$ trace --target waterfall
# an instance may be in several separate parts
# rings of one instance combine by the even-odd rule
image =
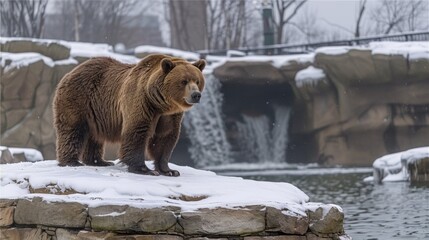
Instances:
[[[241,150],[251,162],[268,163],[286,163],[286,148],[288,141],[288,130],[290,111],[289,107],[277,106],[277,105],[273,107],[274,115],[274,123],[270,124],[269,118],[265,115],[254,117],[243,115],[243,122],[237,122],[237,129],[239,134],[241,146]]]
[[[185,129],[190,140],[190,145],[188,150],[196,167],[211,168],[237,163],[233,156],[240,156],[240,162],[243,164],[251,163],[286,164],[286,155],[288,140],[288,130],[290,111],[289,107],[274,105],[272,109],[274,117],[272,121],[267,115],[253,116],[242,115],[242,121],[236,122],[236,140],[234,153],[227,137],[223,114],[222,113],[223,95],[221,92],[221,82],[211,74],[206,76],[206,85],[200,103],[193,107],[193,109],[186,113],[183,123]]]
[[[206,83],[200,103],[193,107],[193,109],[186,113],[184,119],[183,123],[191,143],[189,150],[192,159],[197,167],[204,167],[215,166],[223,164],[227,164],[231,162],[231,147],[226,136],[226,131],[223,119],[222,112],[223,95],[220,90],[221,84],[219,80],[215,78],[212,74],[205,75]]]

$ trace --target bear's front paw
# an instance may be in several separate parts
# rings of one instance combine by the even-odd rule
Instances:
[[[92,161],[88,161],[87,160],[86,165],[93,166],[112,166],[115,164],[113,163],[108,161],[102,160],[96,160]]]
[[[177,177],[180,176],[180,172],[176,170],[169,170],[167,171],[162,171],[160,172],[162,175],[169,176]]]
[[[137,167],[133,166],[132,168],[131,165],[128,169],[129,172],[139,174],[146,175],[159,176],[160,174],[159,172],[155,170],[151,170],[147,168],[143,167]]]
[[[83,164],[78,161],[70,161],[66,162],[60,161],[58,165],[58,166],[62,167],[66,166],[75,167],[84,166],[84,164]]]

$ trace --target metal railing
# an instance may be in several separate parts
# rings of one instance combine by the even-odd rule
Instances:
[[[246,48],[230,49],[245,53],[247,55],[256,55],[260,54],[269,55],[295,54],[299,54],[311,52],[320,47],[333,46],[350,46],[365,45],[371,42],[376,41],[400,41],[404,42],[407,41],[429,41],[429,31],[425,31],[423,32],[413,32],[390,35],[375,36],[358,38],[347,40],[330,41],[313,43],[303,44],[279,44],[267,46],[252,48]],[[202,55],[226,55],[229,50],[202,50],[197,52]]]

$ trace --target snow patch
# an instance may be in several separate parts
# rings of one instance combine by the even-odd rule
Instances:
[[[41,152],[35,149],[27,148],[9,148],[9,152],[10,151],[12,155],[19,154],[24,154],[27,160],[31,162],[42,161],[44,160],[43,156]]]
[[[429,42],[371,42],[369,45],[373,55],[375,54],[392,55],[401,55],[405,57],[413,60],[422,59],[429,59]]]
[[[280,209],[288,209],[294,212],[305,212],[306,207],[305,203],[309,200],[308,196],[296,187],[288,183],[247,180],[237,177],[229,177],[219,176],[212,172],[174,165],[170,163],[170,167],[181,172],[181,176],[176,178],[161,176],[147,176],[129,173],[126,166],[116,161],[116,165],[107,167],[57,167],[57,161],[44,161],[40,162],[25,162],[13,164],[2,165],[0,175],[0,190],[3,198],[28,198],[39,196],[48,201],[55,201],[78,202],[91,206],[112,205],[126,205],[143,208],[150,208],[166,206],[180,206],[185,212],[203,208],[215,208],[219,207],[230,208],[243,206],[258,205],[270,206]],[[54,184],[64,189],[72,189],[78,193],[66,195],[40,194],[30,193],[30,186],[32,189],[45,188]],[[181,200],[183,196],[195,197],[206,196],[196,201]],[[154,167],[152,161],[145,162],[150,168]]]
[[[313,212],[317,212],[315,211],[320,208],[322,209],[322,216],[321,220],[323,220],[332,208],[336,208],[341,212],[343,212],[343,210],[340,206],[333,204],[326,204],[314,202],[310,202],[305,204],[306,207],[305,208]]]
[[[43,61],[47,66],[53,67],[55,64],[53,60],[38,53],[28,52],[30,53],[18,53],[0,52],[0,64],[2,68],[4,68],[5,73],[11,70],[16,69],[27,66],[31,64],[39,61]]]
[[[107,214],[103,214],[97,215],[95,216],[102,217],[110,216],[114,217],[118,216],[123,215],[127,212],[126,211],[122,212],[118,213],[120,212],[112,212]]]
[[[321,47],[316,49],[315,52],[317,54],[334,55],[340,55],[348,53],[351,49],[358,49],[357,47],[341,46],[337,46],[333,47]]]
[[[113,52],[113,47],[107,44],[83,43],[85,42],[69,42],[61,41],[62,44],[68,46],[71,50],[70,55],[73,57],[84,57],[88,58],[97,57],[110,57],[115,59],[124,63],[135,64],[140,60],[134,56],[119,54]]]
[[[310,66],[298,72],[297,73],[295,77],[296,86],[300,88],[306,85],[310,85],[312,86],[316,85],[319,81],[326,79],[326,76],[323,70],[312,66]]]
[[[191,52],[184,51],[176,49],[161,47],[146,45],[142,45],[144,46],[139,46],[135,48],[135,54],[143,53],[156,54],[164,54],[177,57],[183,58],[189,60],[198,60],[199,58],[199,54]]]

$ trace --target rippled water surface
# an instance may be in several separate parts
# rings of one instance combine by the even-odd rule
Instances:
[[[375,185],[371,183],[364,183],[362,179],[372,174],[352,173],[349,174],[312,175],[302,176],[261,176],[245,177],[258,180],[289,182],[300,188],[310,197],[310,201],[316,202],[333,203],[339,205],[343,208],[345,215],[345,230],[348,235],[352,236],[354,240],[367,239],[377,240],[416,239],[429,239],[429,186],[416,186],[406,182],[388,183],[380,185]]]

